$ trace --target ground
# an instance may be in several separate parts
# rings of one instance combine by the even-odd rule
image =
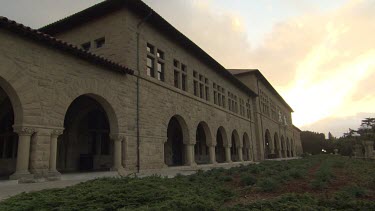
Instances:
[[[337,210],[375,210],[375,168],[374,161],[357,160],[339,156],[327,155],[319,155],[296,160],[282,161],[266,161],[256,165],[242,166],[229,169],[216,169],[204,172],[200,171],[193,175],[185,176],[179,175],[173,178],[164,178],[156,176],[141,178],[108,178],[98,179],[61,189],[53,189],[20,194],[0,202],[0,210],[135,210],[262,210],[320,210],[324,209]]]

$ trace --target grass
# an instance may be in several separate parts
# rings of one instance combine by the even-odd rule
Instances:
[[[170,179],[155,176],[143,178],[103,178],[90,181],[66,188],[45,190],[31,193],[23,193],[0,202],[0,210],[375,210],[375,166],[373,161],[356,160],[337,156],[321,155],[307,157],[302,159],[278,162],[279,161],[266,161],[256,165],[235,167],[227,170],[219,168],[204,172],[199,170],[195,175],[186,176],[178,175],[174,178]]]

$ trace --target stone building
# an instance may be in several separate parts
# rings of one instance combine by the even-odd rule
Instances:
[[[107,0],[78,13],[46,26],[36,31],[1,16],[0,20],[0,177],[14,179],[53,179],[70,172],[117,171],[122,174],[152,170],[156,172],[168,168],[187,168],[196,169],[202,166],[210,167],[263,160],[269,158],[294,157],[302,152],[299,131],[292,123],[291,115],[293,111],[262,74],[257,70],[227,70],[140,0]]]

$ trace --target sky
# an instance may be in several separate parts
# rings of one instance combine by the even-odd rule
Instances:
[[[224,66],[229,69],[238,68],[259,69],[294,110],[293,122],[299,129],[326,133],[330,132],[336,136],[340,136],[350,128],[357,129],[363,118],[375,116],[375,0],[212,0],[143,0],[147,4]],[[5,16],[35,29],[84,9],[101,1],[97,0],[78,1],[74,0],[0,0],[0,16]]]

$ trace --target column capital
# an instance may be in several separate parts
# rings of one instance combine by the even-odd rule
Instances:
[[[36,132],[37,132],[36,128],[30,127],[18,127],[14,128],[14,130],[18,135],[23,136],[28,136],[26,135],[30,136]]]
[[[121,142],[126,140],[126,136],[123,134],[110,134],[110,137],[112,140]]]
[[[61,129],[53,129],[51,132],[51,137],[57,138],[59,136],[63,134],[63,130]]]

